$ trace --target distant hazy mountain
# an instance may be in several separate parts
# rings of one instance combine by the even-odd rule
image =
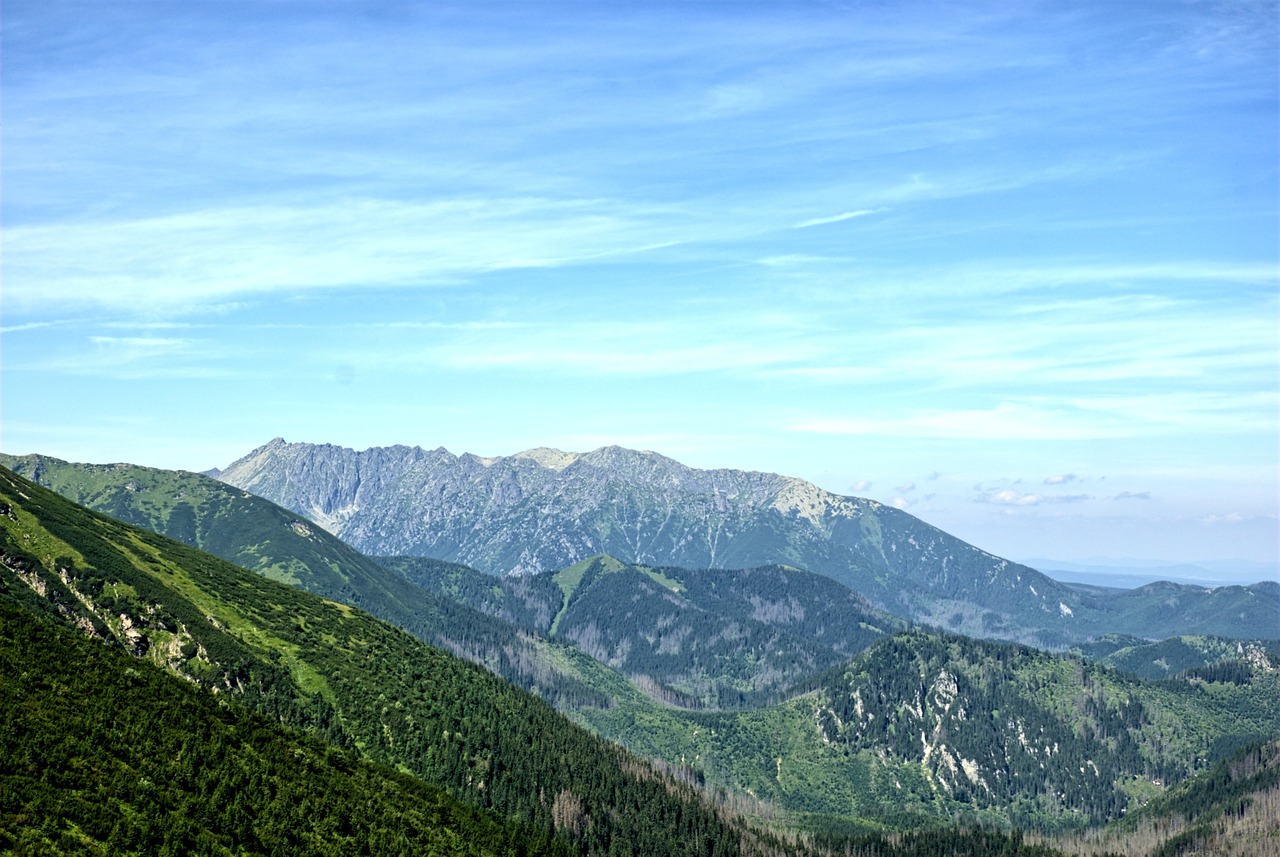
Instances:
[[[454,561],[497,574],[553,571],[602,553],[630,563],[691,568],[744,568],[783,563],[831,577],[895,614],[961,632],[1059,646],[1107,631],[1162,638],[1182,633],[1266,636],[1280,606],[1280,587],[1217,596],[1232,599],[1228,615],[1192,591],[1148,594],[1118,608],[1105,597],[1060,583],[1033,569],[993,556],[904,512],[870,500],[833,494],[797,478],[758,472],[695,469],[655,453],[608,447],[581,454],[540,448],[495,459],[401,446],[356,451],[336,446],[286,442],[279,437],[226,467],[218,478],[307,516],[366,554],[425,556]]]
[[[1076,562],[1039,558],[1022,560],[1024,564],[1041,571],[1057,581],[1122,588],[1133,588],[1160,581],[1164,581],[1206,587],[1246,585],[1261,581],[1280,581],[1280,565],[1242,560],[1204,561],[1189,563],[1173,563],[1132,559],[1101,559],[1084,562]]]

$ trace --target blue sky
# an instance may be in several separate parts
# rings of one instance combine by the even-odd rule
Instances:
[[[7,1],[3,34],[3,416],[0,450],[198,470],[225,464],[274,437],[357,447],[404,443],[497,456],[540,445],[582,451],[611,443],[655,450],[696,466],[777,471],[900,506],[991,551],[1014,557],[1276,560],[1278,390],[1277,3],[950,3],[234,3]]]

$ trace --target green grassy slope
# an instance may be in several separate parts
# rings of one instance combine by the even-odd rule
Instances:
[[[121,464],[76,464],[40,455],[16,456],[0,455],[0,464],[74,502],[133,525],[159,533],[276,580],[283,581],[334,600],[384,612],[399,611],[402,627],[411,622],[415,611],[428,601],[398,578],[318,526],[281,507],[216,480],[198,474]]]

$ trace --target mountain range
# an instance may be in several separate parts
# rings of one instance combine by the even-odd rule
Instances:
[[[869,500],[832,494],[799,479],[759,472],[695,469],[655,453],[608,447],[581,454],[540,448],[496,459],[402,446],[356,451],[336,446],[286,442],[278,437],[215,474],[219,479],[306,516],[365,554],[426,556],[456,562],[498,575],[555,571],[596,555],[608,554],[628,563],[689,568],[744,568],[783,564],[830,577],[895,615],[961,633],[1060,648],[1110,631],[1159,638],[1188,633],[1252,637],[1273,635],[1280,602],[1280,584],[1208,588],[1164,584],[1120,594],[1061,583],[1029,567],[994,556],[897,509]]]
[[[508,827],[496,839],[547,844],[552,832],[579,854],[616,854],[617,842],[638,853],[743,853],[759,834],[716,810],[693,789],[574,725],[543,702],[488,673],[355,608],[296,589],[171,540],[85,509],[6,470],[0,470],[0,602],[20,613],[2,627],[29,626],[30,616],[92,638],[242,707],[432,785]],[[72,742],[61,766],[27,741],[49,731],[43,720],[59,716],[41,698],[41,708],[6,709],[4,753],[0,753],[0,822],[29,831],[31,807],[25,788],[8,789],[34,776],[66,830],[36,826],[63,847],[97,843],[97,853],[114,853],[109,839],[89,835],[75,805],[105,790],[152,789],[147,780],[121,783],[85,760],[99,749],[77,747],[81,735],[53,730]],[[116,702],[130,707],[122,734],[109,711],[88,725],[111,732],[121,755],[133,753],[130,733],[167,712],[146,712],[153,693],[137,681],[143,706],[135,711],[126,691]],[[155,786],[178,794],[185,783],[209,782],[215,789],[233,784],[221,775],[202,780],[204,758],[196,751],[185,759],[191,775]],[[342,853],[336,839],[322,836],[308,848],[272,843],[255,853]],[[271,765],[244,784],[247,798],[281,789],[280,775]],[[20,663],[7,662],[0,684],[40,685]],[[173,806],[142,827],[145,854],[156,824],[174,828]],[[78,686],[100,712],[103,704],[91,687]],[[201,702],[175,703],[201,719]],[[388,807],[404,801],[387,783]],[[203,853],[236,853],[226,842]],[[60,645],[46,637],[49,656]],[[24,750],[15,756],[7,748],[21,743]],[[520,853],[510,845],[492,853]],[[299,760],[315,750],[301,746]],[[70,685],[60,695],[71,702]]]
[[[1161,678],[1189,670],[1199,677],[1165,686],[1146,685],[1059,657],[929,633],[901,636],[902,623],[836,582],[786,565],[735,571],[642,566],[600,555],[551,573],[496,577],[453,563],[416,557],[368,559],[292,512],[201,475],[121,465],[77,465],[35,455],[8,461],[121,517],[207,544],[246,562],[304,588],[339,588],[431,641],[444,643],[541,694],[591,730],[738,795],[753,796],[796,816],[878,818],[884,821],[960,817],[991,823],[1059,827],[1106,820],[1150,793],[1152,782],[1182,780],[1241,742],[1280,732],[1265,700],[1280,691],[1276,658],[1258,645],[1186,637],[1159,645],[1117,634],[1090,644],[1089,656]],[[1073,754],[1034,758],[1032,732]],[[1042,773],[1028,779],[1011,778],[1009,771],[1029,765]],[[859,730],[849,731],[859,709],[873,715]],[[903,736],[923,731],[932,740],[903,742]],[[1080,802],[1073,809],[1061,802],[1067,793]],[[1077,782],[1081,764],[1095,776]],[[377,597],[363,597],[354,591],[366,585]]]
[[[1083,562],[1073,562],[1041,558],[1022,559],[1023,564],[1036,568],[1056,580],[1069,583],[1079,583],[1116,588],[1134,588],[1150,583],[1165,581],[1207,587],[1230,585],[1246,585],[1261,581],[1280,581],[1280,568],[1277,564],[1242,560],[1205,561],[1181,563],[1128,559],[1100,559]]]

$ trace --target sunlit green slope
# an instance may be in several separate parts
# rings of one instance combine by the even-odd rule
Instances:
[[[518,632],[512,624],[487,616],[453,599],[432,593],[357,552],[320,527],[268,501],[199,474],[122,464],[77,464],[42,455],[10,456],[0,454],[0,464],[88,508],[193,546],[235,564],[339,602],[357,606],[437,646],[484,665],[506,679],[551,701],[604,702],[598,693],[571,676],[546,665],[557,660],[551,646]]]
[[[402,769],[468,802],[547,831],[554,829],[590,854],[605,854],[622,842],[632,853],[741,853],[746,832],[718,815],[690,789],[656,773],[621,750],[571,724],[550,707],[478,667],[462,661],[360,611],[272,581],[165,538],[92,513],[8,471],[0,470],[0,578],[11,597],[55,614],[89,634],[116,641],[127,650],[197,684],[229,694],[261,712],[335,742],[353,746],[371,760]]]

